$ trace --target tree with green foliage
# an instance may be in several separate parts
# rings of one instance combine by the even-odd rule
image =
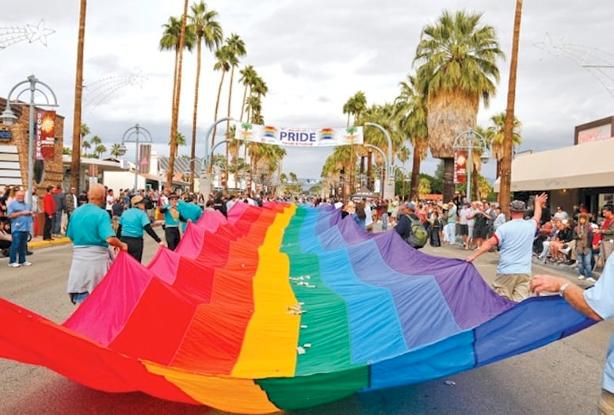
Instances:
[[[420,89],[426,91],[427,122],[428,126],[429,144],[433,156],[444,160],[444,200],[452,199],[454,192],[453,174],[454,170],[454,154],[453,143],[455,138],[475,126],[480,103],[487,107],[491,98],[495,93],[499,78],[498,59],[503,57],[494,27],[481,23],[482,14],[463,11],[454,12],[444,11],[436,23],[425,26],[418,45],[414,62],[418,65],[417,76],[424,84]]]

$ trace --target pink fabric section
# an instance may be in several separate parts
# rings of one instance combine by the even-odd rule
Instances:
[[[138,302],[141,295],[154,276],[150,271],[143,268],[139,263],[126,253],[121,253],[114,262],[106,276],[80,307],[79,312],[75,313],[64,322],[64,326],[103,345],[107,346],[123,327],[125,322]]]
[[[147,266],[150,271],[161,280],[170,285],[174,284],[178,267],[180,256],[176,253],[164,247],[160,247],[155,256]]]
[[[236,202],[231,209],[227,214],[229,223],[234,224],[239,220],[244,213],[251,206],[247,204],[242,202]]]

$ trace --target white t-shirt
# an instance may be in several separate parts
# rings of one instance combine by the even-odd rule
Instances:
[[[112,206],[114,201],[114,197],[110,195],[107,195],[106,198],[106,210],[112,210]]]
[[[372,215],[372,211],[370,205],[371,204],[366,204],[365,207],[365,226],[370,226],[373,222]]]
[[[459,217],[459,223],[462,225],[467,225],[467,218],[469,211],[469,209],[464,207],[460,210]]]

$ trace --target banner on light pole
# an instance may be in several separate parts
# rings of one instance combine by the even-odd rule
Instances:
[[[456,150],[454,154],[454,184],[462,184],[466,183],[467,171],[467,164],[468,154],[466,150]]]
[[[55,153],[55,133],[56,111],[44,111],[38,110],[36,114],[35,156],[35,160],[53,160]]]

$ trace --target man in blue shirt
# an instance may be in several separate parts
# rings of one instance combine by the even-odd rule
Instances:
[[[584,290],[567,279],[548,275],[536,275],[531,282],[531,288],[536,294],[558,292],[570,305],[583,314],[597,321],[614,317],[614,256],[609,256],[601,276],[592,289]],[[606,362],[604,370],[601,396],[598,406],[600,414],[614,414],[614,337],[612,337],[608,349]]]
[[[68,226],[67,233],[73,244],[73,257],[69,275],[67,291],[72,303],[80,303],[90,294],[106,274],[111,263],[111,259],[108,249],[109,245],[119,250],[127,251],[127,244],[116,238],[109,215],[104,209],[106,198],[106,192],[103,185],[95,185],[90,188],[88,195],[89,203],[83,205],[74,211]]]
[[[535,210],[533,219],[523,220],[526,209],[525,203],[518,200],[513,201],[510,205],[511,220],[500,226],[492,237],[485,242],[474,254],[467,258],[467,262],[471,262],[484,253],[489,251],[499,245],[500,250],[500,258],[496,278],[493,284],[493,288],[498,294],[514,301],[521,301],[530,296],[530,282],[532,270],[532,248],[535,237],[540,225],[542,209],[547,200],[547,196],[545,193],[535,198]]]
[[[15,199],[8,206],[7,214],[11,221],[11,234],[12,240],[9,253],[10,258],[9,263],[9,267],[16,268],[23,266],[28,266],[33,265],[26,260],[26,251],[28,235],[32,227],[32,215],[31,206],[24,202],[25,194],[23,191],[18,191],[15,195]]]
[[[122,213],[119,222],[119,226],[117,234],[121,241],[127,244],[128,248],[128,253],[141,263],[144,243],[143,236],[145,230],[158,244],[164,244],[152,228],[149,218],[145,212],[145,201],[142,196],[138,195],[131,198],[132,208],[128,209]]]

